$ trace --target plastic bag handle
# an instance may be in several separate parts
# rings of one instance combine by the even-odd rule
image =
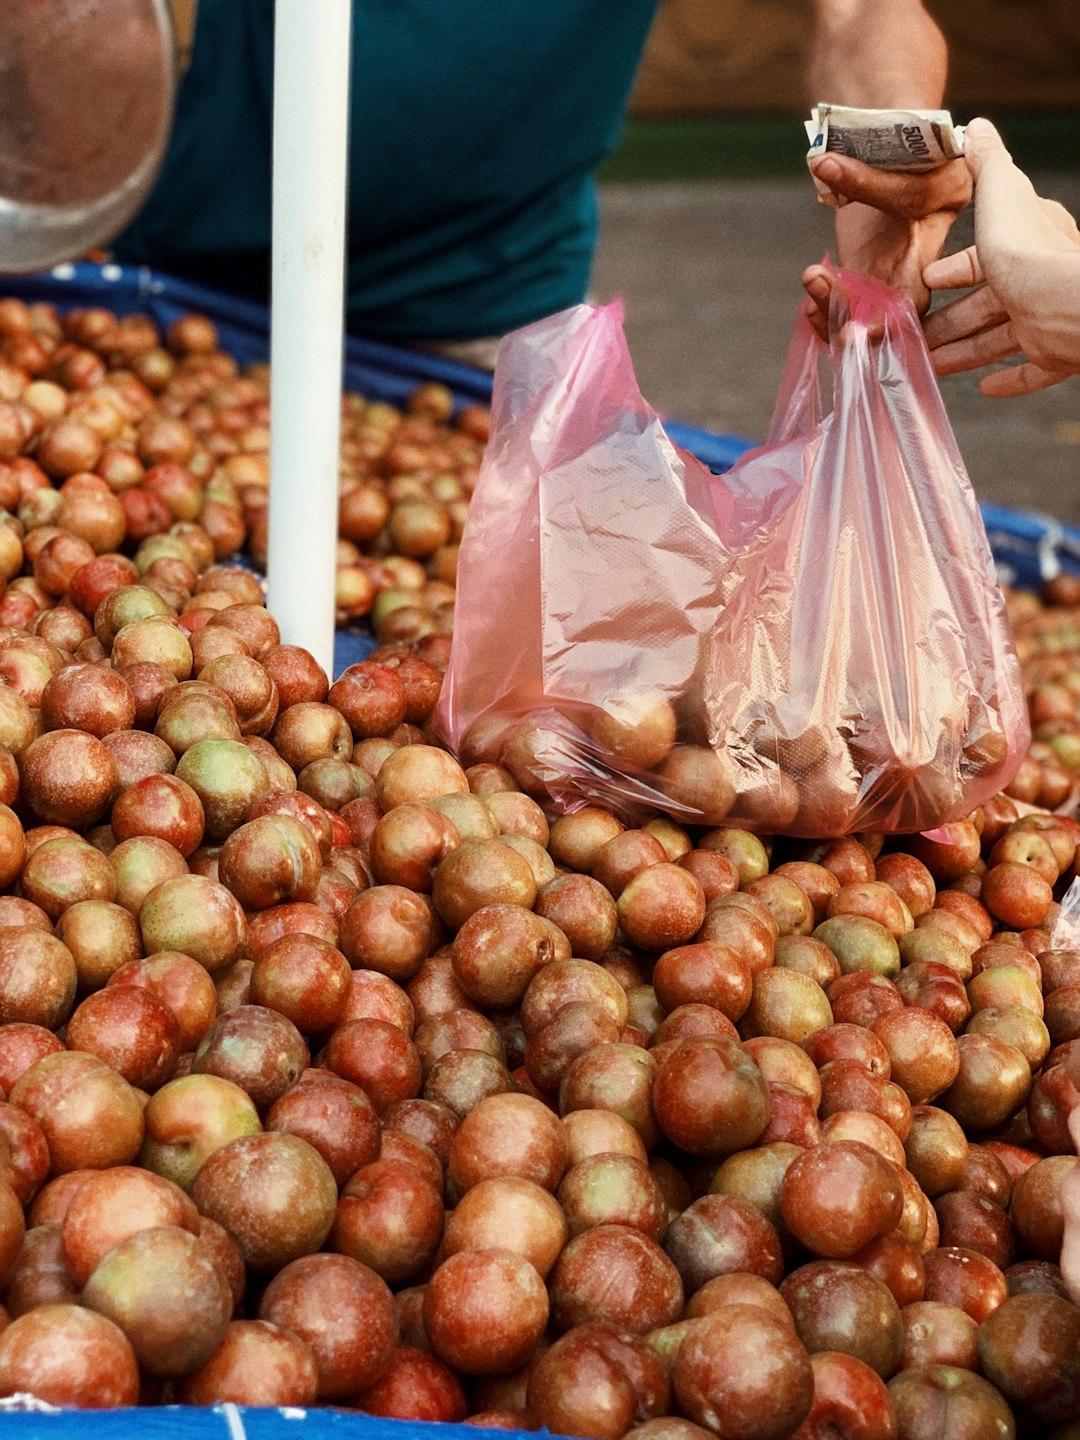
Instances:
[[[828,345],[817,334],[804,310],[799,314],[789,347],[777,400],[770,423],[767,446],[785,443],[813,430],[833,407],[823,402],[822,361],[831,359],[834,378],[839,372],[842,353],[849,346],[884,339],[887,329],[895,343],[906,347],[905,331],[920,324],[909,298],[872,276],[833,267],[827,255],[823,262],[833,275],[830,299]]]

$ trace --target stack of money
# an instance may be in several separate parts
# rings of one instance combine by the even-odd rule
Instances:
[[[808,162],[829,151],[848,156],[880,170],[919,173],[935,169],[962,155],[964,127],[955,124],[947,110],[912,110],[866,109],[819,103],[814,108],[805,126],[810,145]],[[832,203],[833,197],[827,186],[815,177],[815,183],[820,197]]]

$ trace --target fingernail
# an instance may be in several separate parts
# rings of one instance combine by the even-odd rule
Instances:
[[[838,180],[842,174],[842,169],[835,159],[826,157],[814,166],[815,172],[818,177],[827,182]]]

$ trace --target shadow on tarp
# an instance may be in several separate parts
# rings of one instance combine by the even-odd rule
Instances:
[[[0,292],[54,303],[62,310],[103,304],[121,316],[136,311],[149,314],[162,329],[190,310],[207,314],[217,324],[221,345],[243,365],[268,360],[270,311],[262,305],[142,267],[81,262],[56,266],[52,271],[32,276],[11,276],[0,279]],[[491,374],[426,353],[351,336],[345,338],[344,387],[372,399],[401,405],[420,384],[433,381],[447,385],[459,405],[491,401]],[[1080,572],[1080,529],[1061,524],[1049,517],[1029,514],[994,505],[981,506],[993,551],[1005,583],[1035,587],[1062,568]],[[665,419],[665,428],[673,441],[717,472],[728,469],[755,442],[742,437],[714,433]],[[366,626],[338,631],[335,644],[335,673],[364,658],[376,645]]]

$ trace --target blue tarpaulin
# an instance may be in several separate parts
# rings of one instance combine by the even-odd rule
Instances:
[[[139,1440],[404,1440],[483,1440],[483,1436],[508,1440],[526,1440],[526,1432],[490,1431],[478,1427],[391,1420],[330,1409],[268,1408],[240,1407],[229,1404],[208,1408],[167,1406],[99,1411],[0,1411],[0,1428],[5,1440],[130,1440],[137,1435]],[[535,1440],[550,1433],[546,1431],[527,1432]]]

